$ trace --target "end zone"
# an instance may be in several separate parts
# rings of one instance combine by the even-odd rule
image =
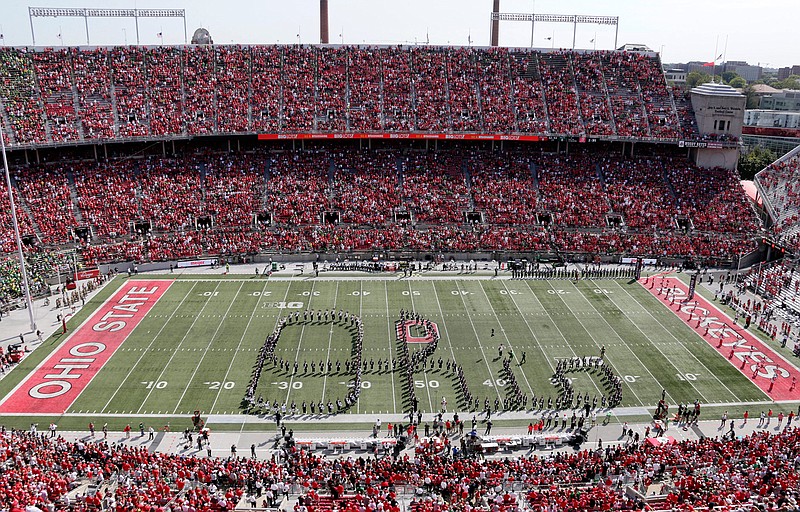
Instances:
[[[695,294],[691,301],[685,302],[688,295],[688,286],[676,277],[651,277],[639,279],[639,283],[659,300],[710,345],[773,400],[778,401],[794,400],[800,396],[800,388],[792,389],[792,380],[800,378],[800,370],[747,330],[734,328],[732,320],[715,306],[699,294]]]
[[[170,286],[173,281],[157,280],[129,280],[109,299],[82,324],[46,359],[13,390],[0,404],[0,413],[13,414],[64,414],[81,393]]]

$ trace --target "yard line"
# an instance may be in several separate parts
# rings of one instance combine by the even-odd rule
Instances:
[[[176,414],[178,409],[196,374],[203,361],[208,353],[211,346],[233,305],[236,301],[235,298],[240,292],[244,284],[244,282],[240,284],[234,297],[231,301],[209,342],[206,348],[201,356],[200,360],[195,367],[185,388],[172,413]]]
[[[576,292],[588,303],[611,330],[614,334],[631,353],[639,363],[655,382],[664,389],[667,389],[659,381],[628,344],[610,324],[605,317],[573,282],[570,279],[569,282],[574,288]],[[597,347],[600,348],[600,345],[592,334],[590,330],[586,329],[582,321],[576,316],[577,320],[590,336]],[[642,406],[645,406],[645,404],[638,395],[633,388],[628,382],[623,380]],[[617,374],[619,377],[623,374],[611,363],[609,358],[607,362]],[[562,300],[566,306],[566,301]],[[592,279],[592,283],[596,284]]]
[[[497,382],[491,369],[483,346],[481,342],[473,321],[468,309],[461,289],[459,285],[459,281],[454,281],[463,305],[464,306],[466,315],[469,320],[477,342],[482,353],[484,361],[487,367],[491,381],[495,383]],[[495,384],[494,388],[498,396],[498,398],[502,403],[503,399],[497,386]],[[436,293],[437,303],[439,302],[438,295]],[[441,312],[441,306],[439,303],[439,308]]]
[[[515,361],[519,362],[517,352],[513,351],[512,345],[501,322],[485,289],[480,281],[478,281],[481,289],[489,305],[492,312],[500,327],[500,330],[509,348],[512,352]],[[535,395],[524,371],[521,369],[522,376],[525,381],[528,388],[532,395]]]
[[[424,364],[423,371],[423,376],[425,380],[425,386],[429,401],[429,406],[432,413],[437,412],[434,408],[430,391],[430,388],[428,384],[427,371],[427,364]],[[411,288],[411,281],[407,281],[409,289],[409,294],[412,304],[412,311],[416,311],[413,298],[414,296],[413,290]],[[412,382],[412,385],[416,386],[416,382]],[[409,370],[413,370],[413,368],[409,368]],[[424,360],[423,363],[427,363]],[[409,352],[410,355],[410,349]]]
[[[159,331],[155,335],[145,350],[143,350],[141,355],[131,367],[124,379],[122,380],[117,388],[108,401],[101,410],[102,411],[106,410],[107,408],[119,392],[122,387],[129,378],[135,369],[141,361],[150,350],[153,344],[172,319],[196,286],[198,283],[194,283],[173,312],[169,316],[167,320]]]
[[[326,354],[326,369],[322,371],[324,371],[323,381],[322,398],[323,402],[325,402],[325,395],[328,375],[327,368],[327,363],[330,359],[330,353],[334,328],[333,321],[330,325],[329,338],[328,348]],[[335,308],[337,296],[338,298],[339,281],[337,281],[335,290],[334,299],[333,303]]]
[[[392,349],[393,340],[396,339],[396,334],[392,332],[392,325],[388,299],[388,286],[384,280],[387,328],[387,338],[389,341],[389,359],[393,360]],[[394,367],[389,371],[391,379],[392,387],[393,413],[397,413],[396,400],[396,390],[394,380]],[[361,299],[363,302],[363,281],[361,281]],[[360,394],[359,399],[360,401]]]
[[[236,356],[248,330],[262,299],[265,297],[265,292],[269,281],[265,280],[264,285],[262,289],[253,311],[249,317],[247,324],[234,353],[224,377],[219,388],[215,398],[209,411],[209,413],[213,413],[226,381],[231,370]],[[287,288],[287,297],[288,295],[288,286]]]
[[[538,298],[531,287],[527,280],[523,280],[533,297],[547,316],[564,341],[566,346],[568,347],[575,357],[578,357],[570,342],[568,341],[550,313],[544,306],[542,302]],[[605,394],[603,390],[602,391],[593,378],[590,378],[590,380],[598,392],[601,396]],[[554,289],[550,280],[545,280],[550,288]]]
[[[300,336],[299,335],[298,345],[296,350],[295,363],[297,363],[299,359],[300,349],[303,339],[303,334],[305,329],[306,323],[304,322],[301,327]],[[284,403],[287,404],[289,403],[289,398],[291,393],[294,376],[293,370],[289,370],[291,371],[290,377],[289,384],[287,388],[287,394],[286,399]],[[312,286],[308,296],[309,297],[308,304],[306,309],[308,309],[313,312],[309,307],[312,300],[314,296],[314,288],[317,282],[316,280],[312,282]],[[288,295],[288,289],[287,291],[287,297]]]
[[[686,350],[688,354],[700,364],[705,369],[707,374],[711,375],[718,382],[735,398],[738,400],[740,398],[728,388],[706,365],[680,340],[668,329],[662,324],[660,320],[653,315],[650,311],[645,308],[646,313],[657,322],[680,346]],[[617,286],[624,290],[627,295],[636,300],[629,292],[629,291],[614,281]],[[687,380],[687,382],[692,382]],[[681,374],[680,370],[678,370]],[[701,396],[703,396],[701,392]]]
[[[219,281],[210,295],[209,295],[200,311],[195,317],[190,326],[186,331],[183,337],[173,352],[171,356],[157,378],[154,382],[159,382],[163,376],[172,359],[177,355],[179,349],[188,336],[191,330],[202,315],[202,313],[210,302],[212,296],[214,296],[214,292],[218,289],[220,284],[223,281]],[[137,414],[141,413],[142,408],[156,388],[153,385],[137,411]]]

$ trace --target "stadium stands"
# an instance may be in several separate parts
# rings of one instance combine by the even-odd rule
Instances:
[[[764,204],[772,219],[771,233],[783,244],[793,249],[800,248],[800,198],[800,150],[795,149],[761,171],[756,175],[755,182],[763,199]]]
[[[454,458],[445,453],[420,452],[413,456],[389,457],[329,458],[288,446],[280,459],[217,458],[159,453],[102,441],[72,442],[35,433],[5,430],[0,436],[0,460],[6,469],[0,488],[0,508],[16,510],[35,505],[41,509],[69,508],[92,509],[150,509],[167,506],[199,510],[232,510],[247,493],[258,494],[260,506],[274,505],[285,494],[299,495],[297,510],[320,511],[399,510],[399,499],[406,499],[412,512],[455,510],[531,511],[560,510],[744,510],[795,510],[800,481],[796,467],[800,444],[800,429],[794,427],[773,433],[764,430],[736,440],[709,438],[674,443],[642,442],[588,450],[510,458]],[[659,497],[645,496],[644,491],[652,484],[662,488]],[[442,447],[450,446],[451,438],[442,433]],[[89,484],[93,492],[70,493],[73,489],[87,489]],[[400,497],[401,487],[410,493]]]
[[[636,53],[514,50],[453,47],[344,47],[220,45],[213,48],[198,45],[178,47],[49,48],[29,50],[0,48],[0,68],[9,79],[2,85],[4,132],[8,141],[20,145],[150,137],[266,132],[358,132],[519,133],[604,136],[662,140],[698,138],[689,105],[668,89],[657,56]]]
[[[114,149],[108,159],[76,150],[40,165],[14,165],[14,186],[22,200],[18,209],[23,232],[44,248],[78,247],[86,265],[124,260],[141,261],[278,251],[530,251],[590,258],[602,255],[731,259],[758,231],[758,224],[737,183],[735,174],[721,170],[703,171],[688,163],[672,145],[637,151],[637,157],[622,156],[608,143],[567,146],[554,142],[525,146],[452,145],[435,150],[427,144],[401,141],[381,142],[379,148],[355,150],[355,144],[288,143],[238,150],[196,140],[191,147],[160,152]],[[9,77],[0,84],[3,137],[14,146],[121,140],[271,132],[283,135],[377,132],[402,139],[404,133],[564,135],[662,141],[699,137],[689,101],[667,86],[656,55],[620,52],[542,51],[496,48],[217,45],[213,47],[151,47],[0,49],[0,69]],[[15,249],[8,221],[0,231],[4,254]],[[777,192],[784,181],[771,180],[765,171],[762,181]]]
[[[18,209],[23,234],[30,234],[46,248],[80,246],[86,264],[132,259],[140,261],[226,254],[234,255],[267,251],[352,250],[473,251],[540,251],[545,253],[691,257],[733,259],[758,232],[757,221],[732,172],[702,170],[675,156],[626,158],[588,150],[574,151],[569,155],[518,149],[502,152],[455,149],[435,151],[384,149],[372,150],[321,148],[307,151],[225,152],[205,148],[170,157],[126,157],[99,161],[67,161],[14,168],[15,188],[22,201]],[[7,221],[2,251],[13,252],[13,233]]]

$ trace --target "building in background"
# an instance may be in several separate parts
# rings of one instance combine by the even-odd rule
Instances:
[[[742,61],[730,61],[724,63],[722,67],[722,72],[730,71],[735,73],[748,82],[752,82],[762,78],[763,68],[759,66],[750,65],[746,62]]]
[[[672,68],[665,71],[665,74],[667,81],[677,84],[682,84],[686,82],[687,72],[685,69],[677,68]]]
[[[759,108],[763,110],[799,111],[800,111],[800,91],[786,89],[775,93],[762,95],[759,104]]]
[[[777,80],[784,80],[792,75],[800,75],[800,65],[794,65],[790,67],[779,68],[777,74]]]

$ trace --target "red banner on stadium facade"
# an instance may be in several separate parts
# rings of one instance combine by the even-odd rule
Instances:
[[[491,134],[457,134],[435,133],[279,133],[258,134],[258,140],[324,140],[347,139],[394,139],[425,140],[451,140],[492,141],[523,141],[530,142],[547,141],[548,137],[529,135]]]
[[[695,295],[693,299],[688,299],[689,290],[686,284],[676,277],[651,277],[646,280],[638,280],[641,284],[724,357],[742,373],[772,399],[777,401],[797,399],[800,391],[793,387],[800,375],[800,370],[748,331],[738,326],[725,314],[700,295]]]
[[[27,413],[32,414],[64,414],[120,346],[171,285],[171,281],[151,281],[129,280],[68,338],[32,373],[15,388],[0,404],[0,413],[13,414]]]

